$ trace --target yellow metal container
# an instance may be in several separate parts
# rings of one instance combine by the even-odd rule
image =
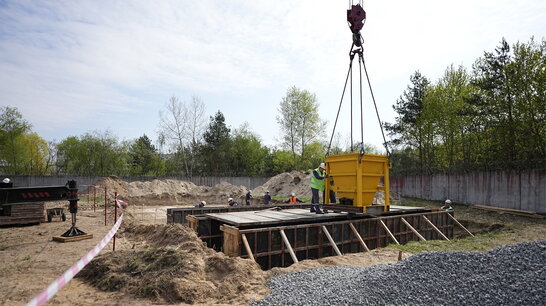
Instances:
[[[383,211],[388,211],[390,203],[389,194],[389,165],[387,156],[370,154],[350,153],[349,154],[335,155],[329,156],[325,158],[327,176],[325,190],[327,195],[333,190],[336,194],[338,199],[345,202],[352,202],[352,206],[362,207],[365,214],[366,208],[372,205],[376,191],[385,190],[385,199]],[[329,196],[325,197],[325,204],[331,203]]]

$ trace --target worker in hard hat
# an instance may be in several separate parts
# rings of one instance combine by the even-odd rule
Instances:
[[[266,191],[265,195],[264,196],[264,204],[268,205],[269,204],[271,200],[271,196],[269,191]]]
[[[319,191],[321,192],[325,190],[325,185],[326,171],[324,163],[320,163],[319,167],[313,170],[311,177],[311,182],[310,184],[312,195],[311,205],[312,204],[310,211],[319,214],[323,214],[320,208],[319,195]]]
[[[245,197],[245,203],[246,205],[250,205],[251,203],[252,196],[251,194],[252,190],[248,190],[248,191]]]
[[[454,209],[451,205],[451,201],[452,200],[448,199],[444,202],[444,206],[443,206],[440,208],[446,211],[453,211]]]
[[[239,205],[234,199],[230,197],[228,200],[229,207],[230,206],[237,206]]]
[[[298,203],[303,203],[303,201],[299,200],[295,195],[295,193],[291,193],[291,195],[288,200],[285,201],[285,203],[295,204]]]
[[[206,205],[206,201],[201,201],[200,203],[195,205],[194,207],[199,208],[204,207]]]

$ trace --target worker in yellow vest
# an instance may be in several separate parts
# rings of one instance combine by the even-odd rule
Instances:
[[[310,185],[312,193],[311,207],[310,212],[316,212],[316,214],[323,214],[320,208],[319,191],[324,191],[325,187],[325,180],[326,176],[325,165],[324,163],[320,163],[319,167],[313,170],[311,177],[311,181]]]

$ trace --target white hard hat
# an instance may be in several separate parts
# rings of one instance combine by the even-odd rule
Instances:
[[[451,204],[451,200],[448,199],[444,202],[447,204]]]
[[[233,198],[230,197],[228,200],[228,202],[233,201]]]
[[[291,196],[295,196],[295,192],[294,194],[292,191]]]
[[[267,190],[266,193],[269,193],[269,190]]]
[[[8,178],[4,178],[3,181],[3,183],[10,183],[10,179]]]
[[[252,192],[253,191],[249,189],[248,192]]]
[[[325,163],[320,163],[319,168],[325,169]]]
[[[201,201],[201,204],[206,205],[206,201]]]

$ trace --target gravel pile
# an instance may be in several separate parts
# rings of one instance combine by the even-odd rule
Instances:
[[[546,298],[546,240],[537,242],[528,242],[500,247],[487,252],[423,252],[392,265],[378,265],[370,267],[359,267],[343,266],[320,268],[273,277],[267,285],[273,290],[270,296],[252,305],[365,305],[369,304],[406,305],[544,305]]]

